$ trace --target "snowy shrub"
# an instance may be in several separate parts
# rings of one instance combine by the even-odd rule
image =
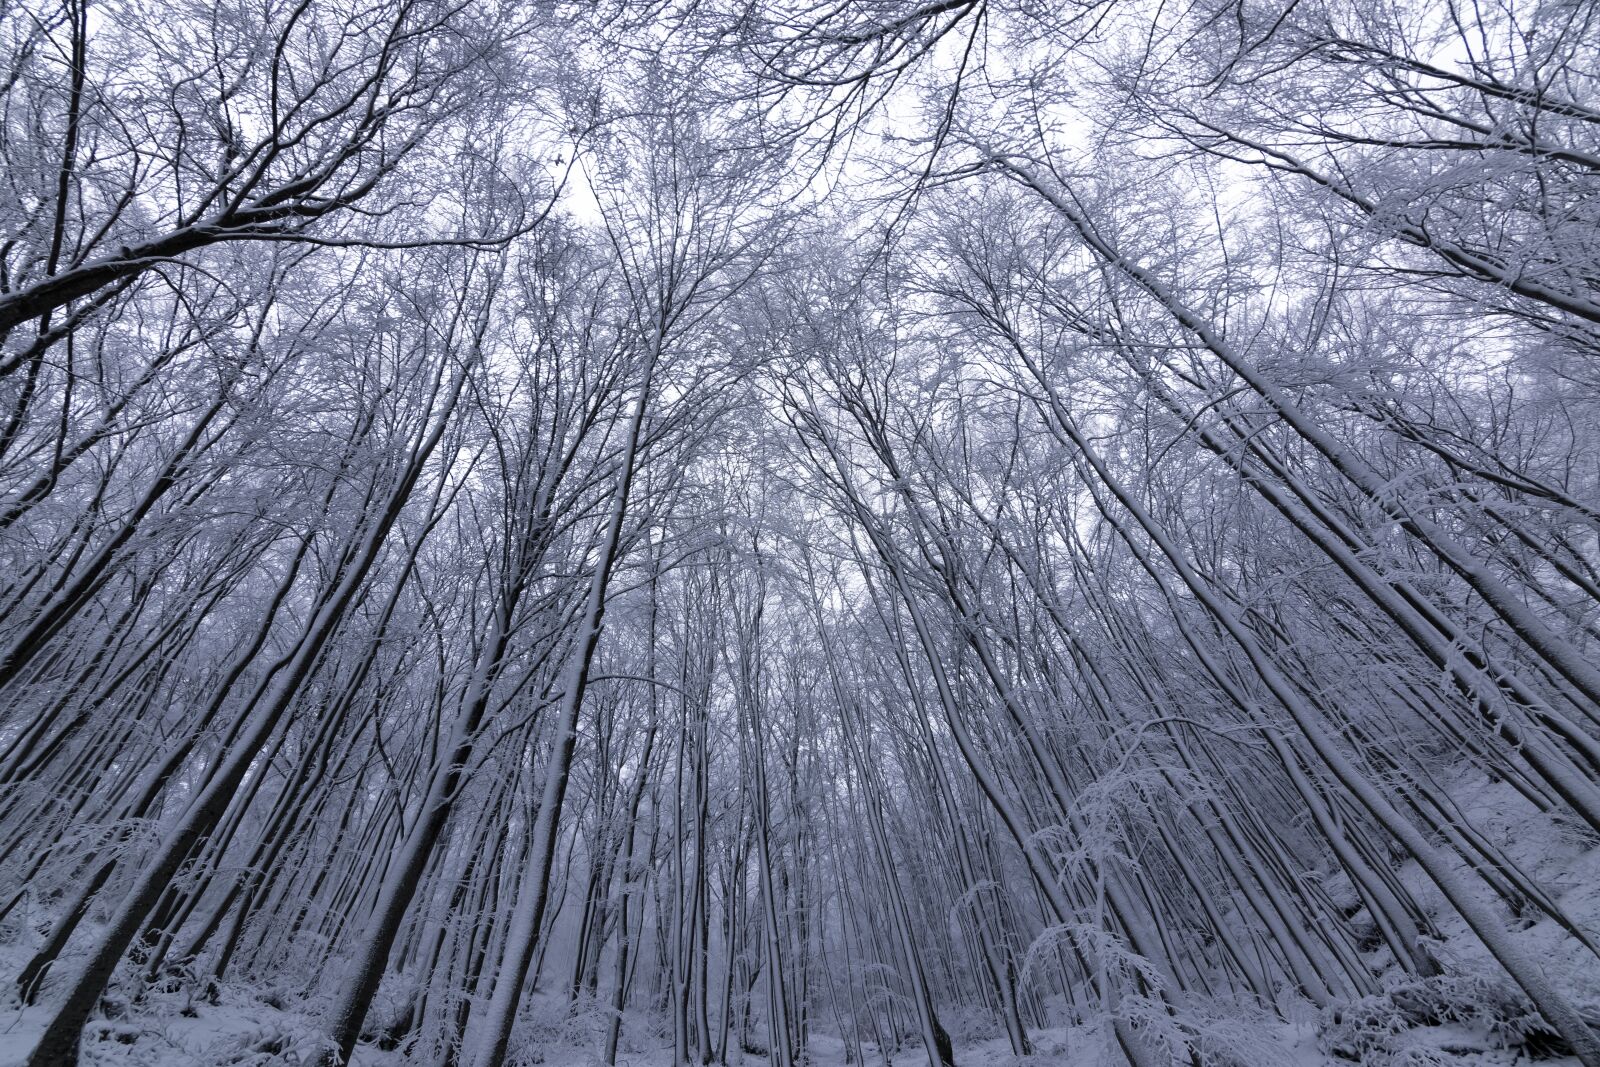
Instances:
[[[364,1025],[362,1039],[385,1051],[396,1049],[408,1035],[414,1020],[414,1008],[421,988],[414,976],[389,974],[384,977]]]
[[[1334,1057],[1374,1067],[1424,1067],[1451,1062],[1463,1049],[1427,1045],[1416,1032],[1447,1025],[1473,1034],[1483,1047],[1512,1050],[1534,1059],[1563,1055],[1571,1051],[1522,993],[1503,977],[1478,974],[1450,974],[1424,978],[1409,977],[1392,982],[1383,992],[1329,1008],[1325,1011],[1318,1044]]]
[[[1458,1057],[1451,1053],[1425,1046],[1412,1046],[1388,1053],[1382,1059],[1382,1063],[1388,1067],[1446,1067],[1458,1061]]]
[[[1380,994],[1361,998],[1328,1009],[1324,1024],[1319,1031],[1319,1045],[1326,1052],[1336,1057],[1358,1063],[1375,1063],[1392,1051],[1395,1038],[1417,1025],[1391,997]]]
[[[279,1026],[265,1026],[223,1042],[215,1049],[218,1067],[264,1067],[268,1064],[298,1063],[299,1057],[293,1048],[294,1039],[292,1034]]]
[[[1003,1036],[1003,1032],[997,1024],[992,1012],[966,1005],[954,1005],[940,1008],[938,1018],[956,1045],[968,1044]]]

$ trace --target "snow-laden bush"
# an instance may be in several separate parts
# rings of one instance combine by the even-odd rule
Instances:
[[[941,1006],[938,1018],[957,1047],[1005,1036],[992,1011],[964,1004]]]
[[[1407,977],[1392,981],[1383,992],[1326,1008],[1319,1031],[1319,1045],[1330,1055],[1369,1067],[1422,1067],[1455,1062],[1465,1040],[1481,1049],[1508,1049],[1538,1059],[1570,1051],[1524,995],[1502,976],[1455,973],[1425,978]]]
[[[1325,1014],[1324,1024],[1319,1028],[1319,1045],[1329,1054],[1358,1063],[1372,1062],[1375,1057],[1385,1056],[1391,1051],[1395,1038],[1416,1026],[1389,996],[1380,993],[1329,1008]]]
[[[422,990],[416,976],[391,974],[384,976],[364,1024],[361,1039],[387,1051],[399,1047],[410,1034],[415,1021],[414,1012]]]
[[[298,1054],[294,1047],[296,1039],[288,1029],[278,1025],[266,1024],[252,1031],[224,1041],[214,1049],[219,1067],[259,1067],[298,1062]]]

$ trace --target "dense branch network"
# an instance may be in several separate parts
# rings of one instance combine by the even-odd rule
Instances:
[[[1445,1038],[1600,1067],[1600,912],[1578,885],[1600,869],[1600,10],[1582,3],[1150,2],[384,3],[133,4],[43,0],[0,13],[0,1011],[28,1067],[107,1062],[810,1064],[1125,1062],[1133,1067],[1267,1067],[1308,1051],[1383,1067],[1442,1061]]]

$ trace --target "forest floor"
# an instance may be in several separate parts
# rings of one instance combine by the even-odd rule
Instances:
[[[1444,936],[1434,951],[1450,977],[1422,982],[1388,974],[1384,992],[1323,1013],[1301,1003],[1285,1012],[1292,1021],[1220,1018],[1205,1028],[1210,1040],[1227,1046],[1240,1067],[1510,1067],[1577,1067],[1577,1061],[1542,1041],[1537,1019],[1517,1014],[1514,995],[1479,943],[1412,863],[1399,872]],[[84,1034],[83,1063],[100,1067],[264,1067],[305,1062],[318,1027],[313,1005],[294,1006],[267,990],[229,983],[218,990],[215,1003],[203,1002],[189,990],[153,991],[136,1007],[111,997]],[[1477,780],[1456,782],[1451,794],[1473,826],[1548,890],[1580,928],[1600,931],[1600,849],[1535,815],[1509,787]],[[563,1002],[539,996],[510,1064],[550,1067],[598,1067],[603,1023],[598,1012],[575,1016]],[[1070,1026],[1035,1030],[1035,1055],[1018,1060],[1002,1037],[958,1036],[957,1067],[1093,1067],[1110,1062],[1104,1033],[1095,1028]],[[1543,962],[1550,977],[1590,1016],[1600,1019],[1600,961],[1549,918],[1517,923],[1521,943]],[[0,1001],[0,1067],[21,1066],[45,1023],[49,1004],[22,1010],[12,996]],[[624,1067],[671,1067],[670,1038],[640,1012],[627,1018],[618,1062]],[[867,1044],[863,1067],[923,1067],[928,1058],[914,1041],[891,1054]],[[816,1033],[807,1052],[807,1067],[847,1067],[844,1045],[835,1034]],[[398,1067],[409,1062],[402,1053],[361,1045],[354,1060],[358,1067]],[[0,945],[0,974],[16,974],[33,945]],[[766,1063],[766,1055],[730,1054],[734,1066]]]

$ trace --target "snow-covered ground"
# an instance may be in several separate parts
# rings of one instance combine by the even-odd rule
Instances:
[[[87,1065],[124,1065],[128,1067],[198,1067],[205,1064],[256,1067],[304,1062],[314,1021],[305,1013],[282,1011],[233,992],[191,1018],[160,1009],[120,1022],[98,1022],[85,1035],[83,1062]],[[1443,1025],[1413,1029],[1396,1035],[1391,1053],[1380,1060],[1370,1055],[1357,1062],[1413,1067],[1492,1067],[1535,1062],[1516,1049],[1491,1047],[1491,1036],[1481,1027]],[[957,1067],[1031,1067],[1048,1064],[1090,1067],[1118,1062],[1107,1054],[1103,1035],[1088,1029],[1056,1028],[1033,1032],[1036,1054],[1023,1060],[1012,1056],[1003,1037],[967,1044],[956,1048]],[[1257,1063],[1282,1067],[1332,1067],[1352,1062],[1320,1047],[1318,1026],[1312,1021],[1262,1030],[1254,1039]],[[599,1067],[603,1062],[596,1045],[554,1044],[510,1061],[549,1067]],[[38,1020],[32,1012],[19,1016],[13,1012],[0,1039],[0,1066],[22,1065],[37,1033]],[[634,1042],[618,1054],[619,1067],[671,1067],[670,1041],[662,1040],[652,1046]],[[823,1033],[814,1038],[808,1052],[808,1067],[850,1067],[842,1040]],[[925,1067],[928,1057],[913,1043],[890,1055],[868,1043],[864,1067]],[[359,1067],[394,1067],[410,1061],[399,1051],[384,1052],[362,1044],[353,1062]],[[767,1058],[731,1050],[730,1064],[765,1064]],[[1576,1059],[1561,1057],[1536,1061],[1550,1067],[1577,1067]]]
[[[1537,1019],[1517,1016],[1517,996],[1480,944],[1413,863],[1399,872],[1446,938],[1434,949],[1447,974],[1421,982],[1392,973],[1384,976],[1386,993],[1320,1013],[1305,1005],[1289,1011],[1291,1022],[1238,1018],[1213,1027],[1218,1045],[1229,1048],[1228,1067],[1333,1067],[1354,1062],[1373,1067],[1486,1067],[1519,1064],[1576,1067],[1576,1059],[1559,1055],[1526,1034],[1539,1029]],[[137,1005],[111,999],[84,1035],[83,1063],[132,1067],[258,1066],[303,1063],[314,1050],[318,1004],[291,1004],[267,990],[224,984],[211,1004],[182,988],[151,992]],[[1457,780],[1450,792],[1474,827],[1555,896],[1562,908],[1584,929],[1600,929],[1600,848],[1533,811],[1512,789],[1474,775]],[[599,1067],[605,1017],[599,1011],[575,1012],[561,1000],[541,995],[532,1000],[508,1062],[515,1067]],[[1034,1031],[1035,1055],[1019,1061],[1002,1037],[965,1041],[956,1047],[957,1067],[1016,1067],[1051,1064],[1089,1067],[1116,1062],[1099,1027],[1059,1027]],[[1544,963],[1547,975],[1585,1011],[1600,1020],[1600,961],[1547,916],[1521,925],[1517,939]],[[626,1021],[618,1062],[625,1067],[671,1067],[671,1037],[645,1013],[633,1012]],[[24,1063],[47,1017],[47,1006],[20,1010],[13,997],[0,1014],[0,1067]],[[923,1067],[928,1060],[921,1046],[913,1042],[892,1053],[867,1044],[863,1067]],[[852,1067],[839,1036],[818,1031],[808,1050],[808,1067]],[[356,1052],[358,1067],[394,1067],[417,1061],[402,1049],[383,1051],[364,1043]],[[32,945],[0,946],[0,972],[14,974]],[[765,1063],[767,1058],[733,1049],[730,1064]]]

